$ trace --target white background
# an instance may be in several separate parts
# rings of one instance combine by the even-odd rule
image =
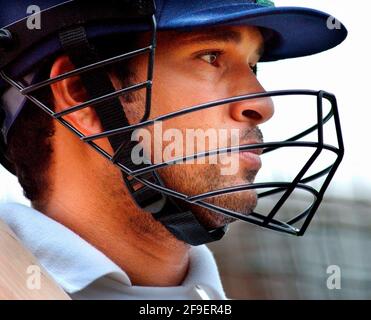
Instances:
[[[364,0],[357,1],[323,0],[318,1],[300,0],[276,0],[275,5],[280,6],[303,6],[313,8],[327,12],[341,21],[348,29],[348,38],[339,46],[329,51],[308,57],[263,64],[259,65],[259,78],[266,90],[302,88],[300,89],[323,89],[336,94],[338,100],[345,146],[346,150],[345,157],[328,192],[335,196],[366,200],[371,198],[371,169],[370,134],[371,104],[369,96],[371,90],[370,71],[371,73],[370,34],[369,16],[371,11],[371,2]]]

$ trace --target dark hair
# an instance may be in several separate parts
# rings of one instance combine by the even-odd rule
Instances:
[[[37,204],[40,204],[47,198],[48,184],[47,174],[50,162],[52,151],[52,138],[54,134],[54,123],[52,119],[48,114],[32,103],[27,102],[22,111],[12,127],[7,148],[7,157],[15,168],[15,172],[22,187],[25,195],[30,201]],[[51,102],[52,94],[48,92],[46,101]],[[47,104],[52,106],[52,103]]]
[[[51,162],[51,158],[53,150],[53,143],[52,139],[55,132],[55,124],[53,118],[33,103],[27,102],[14,124],[11,130],[7,147],[6,155],[14,167],[20,184],[23,188],[25,197],[29,199],[36,208],[41,208],[46,203],[50,189],[48,174]],[[138,35],[125,36],[125,41],[121,38],[119,43],[126,43],[117,47],[117,39],[112,39],[106,38],[104,49],[101,53],[102,59],[133,50],[136,45]],[[127,86],[130,82],[134,74],[127,62],[123,61],[114,64],[107,68],[107,72],[114,74],[116,78],[120,80],[121,86]],[[49,87],[42,92],[38,93],[38,98],[49,107],[54,106],[53,96]],[[40,71],[41,79],[45,79],[49,78],[51,66],[55,59],[50,59],[49,63],[45,64],[42,71]],[[112,43],[115,43],[115,50],[112,49]],[[132,99],[129,95],[126,99]]]

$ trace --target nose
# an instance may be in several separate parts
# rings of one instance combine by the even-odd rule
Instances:
[[[260,98],[244,100],[230,104],[230,115],[233,120],[241,122],[245,122],[251,127],[260,125],[268,120],[273,116],[274,112],[274,105],[273,100],[269,97]],[[235,79],[233,90],[232,94],[235,96],[244,95],[251,93],[261,93],[265,92],[264,88],[263,88],[254,75],[250,77],[242,79]]]

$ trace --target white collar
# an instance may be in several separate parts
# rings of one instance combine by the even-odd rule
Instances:
[[[35,256],[42,265],[66,292],[70,294],[77,294],[99,279],[106,278],[111,280],[135,294],[136,298],[146,289],[146,296],[151,297],[150,291],[159,297],[171,294],[178,290],[178,295],[183,296],[180,292],[196,286],[200,286],[208,291],[209,296],[219,299],[224,299],[225,297],[216,264],[211,253],[206,246],[192,247],[190,251],[190,266],[189,271],[181,286],[160,288],[132,286],[130,279],[124,271],[100,251],[66,227],[43,214],[29,207],[18,204],[11,203],[0,205],[0,219],[6,222],[22,242]]]

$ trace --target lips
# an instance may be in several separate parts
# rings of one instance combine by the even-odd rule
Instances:
[[[240,157],[251,170],[258,170],[262,167],[262,162],[260,157],[261,153],[262,155],[263,149],[253,149],[249,150],[239,152]],[[254,141],[248,142],[243,145],[249,145],[258,144],[262,142]]]

